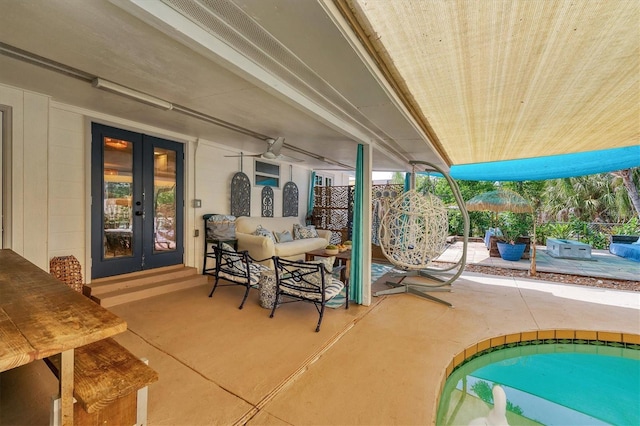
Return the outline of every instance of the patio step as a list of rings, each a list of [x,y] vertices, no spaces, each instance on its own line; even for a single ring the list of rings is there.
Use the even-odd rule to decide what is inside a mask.
[[[198,274],[196,268],[179,265],[161,268],[94,280],[88,287],[90,288],[90,297],[104,307],[108,307],[139,300],[201,285],[206,284],[208,280],[206,276]]]

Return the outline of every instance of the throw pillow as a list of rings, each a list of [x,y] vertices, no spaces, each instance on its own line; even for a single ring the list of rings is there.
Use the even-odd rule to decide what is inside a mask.
[[[275,234],[275,238],[278,243],[282,243],[290,241],[293,241],[293,236],[292,238],[291,232],[284,230],[286,231],[280,232],[282,233],[277,232],[273,233]]]
[[[335,262],[335,256],[328,256],[330,257],[325,257],[320,259],[314,260],[308,263],[320,264],[324,265],[325,272],[332,273],[333,269],[333,266]]]
[[[232,252],[235,252],[235,249],[230,244],[226,243],[223,242],[220,247],[221,249]]]
[[[323,266],[325,270],[325,284],[327,285],[332,282],[332,277],[331,273],[333,269],[333,264],[335,260],[335,256],[332,256],[308,262],[309,263],[318,264]],[[305,276],[305,279],[309,285],[307,286],[311,288],[316,288],[322,286],[322,280],[321,271],[316,272],[312,273]]]
[[[276,241],[275,238],[273,234],[270,230],[264,228],[260,225],[259,224],[256,230],[253,234],[254,235],[262,236],[270,238],[273,242],[275,245]]]
[[[319,237],[314,225],[310,225],[305,227],[298,224],[294,224],[293,231],[293,235],[294,239],[300,239],[315,238]]]

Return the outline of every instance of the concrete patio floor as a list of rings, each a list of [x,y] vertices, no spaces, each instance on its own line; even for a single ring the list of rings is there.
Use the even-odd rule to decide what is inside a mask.
[[[548,254],[545,246],[538,245],[536,251],[536,267],[538,272],[550,272],[593,277],[629,280],[640,280],[640,263],[611,254],[608,250],[592,249],[592,259],[575,259],[557,258]],[[483,243],[473,242],[468,244],[467,255],[467,264],[525,270],[529,270],[531,263],[530,259],[522,259],[518,261],[506,261],[499,257],[490,257],[489,252]],[[449,246],[446,251],[436,260],[454,263],[461,258],[463,245],[462,241],[457,241]]]
[[[628,334],[635,339],[640,332],[640,293],[567,285],[522,279],[465,273],[453,286],[453,292],[437,295],[453,304],[451,308],[408,294],[377,297],[369,307],[351,305],[349,309],[328,309],[319,334],[314,332],[317,313],[312,305],[299,303],[281,306],[272,320],[268,310],[259,307],[257,293],[253,290],[243,310],[236,309],[242,295],[241,287],[221,287],[211,299],[207,297],[210,286],[203,286],[110,308],[128,322],[128,331],[115,338],[138,356],[148,358],[150,365],[159,372],[160,378],[149,390],[148,420],[150,425],[309,425],[415,425],[434,424],[439,393],[453,358],[467,348],[492,337],[543,330],[589,330]],[[32,363],[0,375],[0,424],[47,424],[47,399],[56,391],[56,384],[42,363]],[[374,290],[386,288],[384,277],[375,284]]]

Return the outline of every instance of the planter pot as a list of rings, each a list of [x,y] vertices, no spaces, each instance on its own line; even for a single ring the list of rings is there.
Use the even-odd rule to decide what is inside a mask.
[[[523,254],[527,244],[520,243],[512,244],[501,242],[497,243],[498,250],[502,259],[509,261],[516,261],[520,260]]]

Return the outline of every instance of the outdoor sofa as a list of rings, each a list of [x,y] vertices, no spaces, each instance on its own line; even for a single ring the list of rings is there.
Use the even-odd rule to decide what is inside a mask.
[[[283,217],[279,218],[267,217],[237,217],[236,222],[236,237],[238,241],[238,251],[247,250],[254,259],[269,259],[274,256],[290,260],[304,260],[306,252],[324,248],[328,245],[331,238],[331,230],[317,230],[312,226],[302,226],[300,219],[296,217]],[[263,263],[273,268],[269,261]]]
[[[640,236],[616,235],[611,235],[609,249],[610,253],[635,261],[640,262]]]

